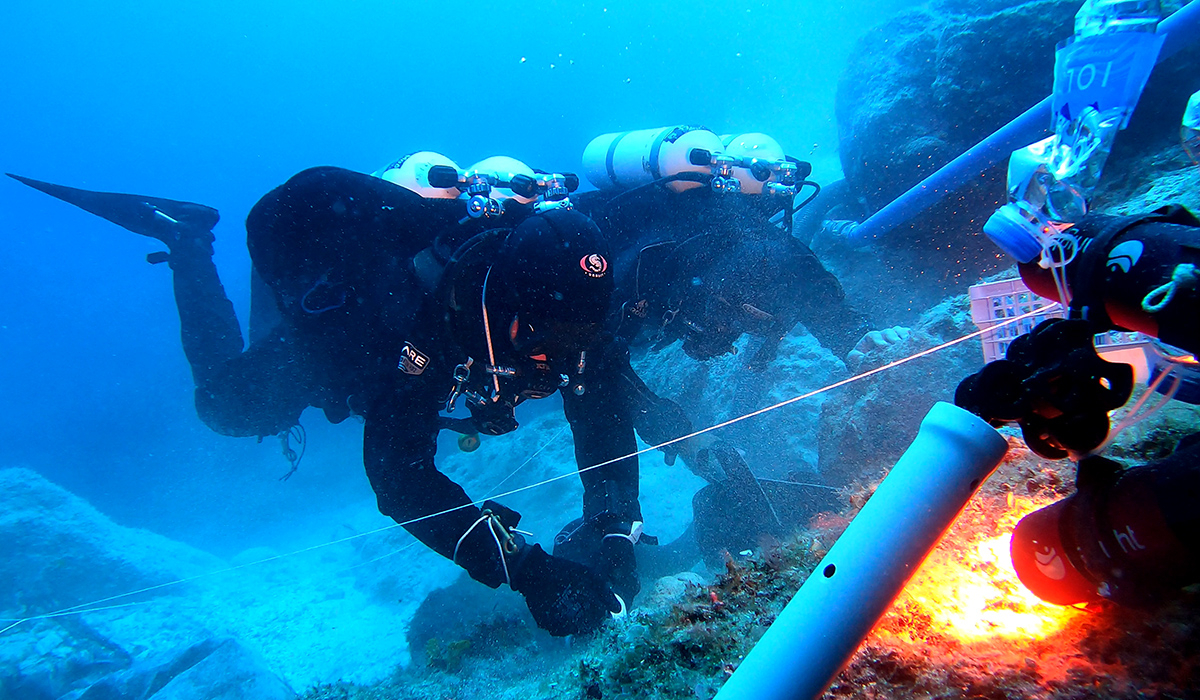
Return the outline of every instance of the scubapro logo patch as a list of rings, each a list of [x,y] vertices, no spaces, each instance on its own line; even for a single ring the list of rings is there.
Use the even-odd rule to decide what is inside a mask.
[[[596,278],[602,277],[606,274],[608,267],[608,262],[601,254],[591,254],[581,258],[579,263],[581,268],[589,277]]]
[[[403,372],[410,375],[421,375],[427,367],[429,362],[429,357],[417,349],[410,343],[406,342],[401,352],[401,356],[398,365],[398,369]]]

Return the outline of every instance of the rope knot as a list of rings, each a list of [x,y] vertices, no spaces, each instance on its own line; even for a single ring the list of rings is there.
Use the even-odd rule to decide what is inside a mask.
[[[1195,288],[1200,280],[1200,273],[1194,264],[1182,263],[1175,267],[1170,281],[1154,289],[1143,298],[1141,305],[1143,310],[1152,314],[1162,311],[1173,301],[1177,292],[1181,290],[1187,291]]]

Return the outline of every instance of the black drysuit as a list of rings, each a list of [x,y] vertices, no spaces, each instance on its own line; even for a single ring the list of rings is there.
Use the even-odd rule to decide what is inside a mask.
[[[506,578],[489,528],[479,527],[459,543],[481,514],[464,490],[435,467],[436,437],[444,422],[438,417],[454,384],[453,369],[465,360],[458,340],[448,337],[447,306],[430,285],[451,251],[487,225],[464,217],[461,201],[427,200],[383,180],[326,166],[304,171],[259,200],[247,219],[248,243],[256,271],[272,287],[283,321],[244,350],[240,330],[209,255],[171,251],[185,351],[194,371],[197,413],[215,431],[232,436],[272,436],[296,424],[304,407],[320,407],[334,423],[355,412],[365,418],[364,463],[381,510],[438,553],[456,559],[475,578],[494,588]],[[611,339],[589,355],[584,394],[563,391],[565,410],[574,438],[578,463],[582,468],[635,453],[634,422],[647,416],[635,406],[658,401],[631,371],[626,351]],[[585,518],[639,522],[637,457],[628,457],[582,474]],[[425,359],[418,374],[399,369],[402,350],[415,337],[415,348]]]
[[[759,336],[765,340],[751,364],[760,368],[775,357],[780,340],[800,322],[836,355],[843,358],[869,329],[865,319],[846,302],[840,283],[804,244],[769,221],[782,207],[782,200],[758,195],[719,194],[705,187],[678,193],[655,187],[614,195],[596,192],[576,197],[579,209],[593,218],[625,257],[617,260],[623,272],[618,289],[618,303],[623,304],[622,335],[632,338],[644,327],[660,347],[682,336],[686,353],[701,360],[726,352],[743,332]]]

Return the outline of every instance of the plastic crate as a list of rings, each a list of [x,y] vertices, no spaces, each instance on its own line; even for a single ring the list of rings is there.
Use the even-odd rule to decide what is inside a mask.
[[[1028,289],[1020,278],[971,286],[969,290],[972,318],[977,328],[986,329],[1008,319],[1041,309],[1047,310],[990,332],[984,333],[981,338],[985,363],[1004,357],[1010,343],[1046,319],[1064,317],[1062,306],[1050,309],[1056,303],[1037,295]],[[1144,349],[1148,342],[1142,334],[1115,331],[1096,335],[1095,340],[1097,350],[1107,361],[1133,364],[1137,381],[1144,381],[1149,372]]]
[[[972,320],[979,329],[988,329],[1008,319],[1052,306],[1054,302],[1036,295],[1026,287],[1022,280],[1018,278],[971,286],[969,290]],[[1064,315],[1061,307],[1047,311],[983,334],[981,338],[985,363],[1004,357],[1010,343],[1019,336],[1028,332],[1039,323],[1050,318],[1060,318]]]

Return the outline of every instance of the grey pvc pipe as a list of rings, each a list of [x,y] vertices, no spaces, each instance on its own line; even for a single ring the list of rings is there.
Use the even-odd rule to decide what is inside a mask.
[[[951,404],[939,402],[926,414],[916,438],[836,543],[716,696],[716,700],[798,700],[818,697],[841,669],[984,480],[990,475],[1007,451],[1007,441],[981,418]]]

